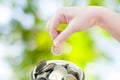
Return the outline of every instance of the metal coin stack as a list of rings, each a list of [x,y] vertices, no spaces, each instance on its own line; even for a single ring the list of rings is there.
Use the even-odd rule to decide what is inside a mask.
[[[37,67],[34,68],[31,75],[32,76],[32,80],[85,80],[83,78],[83,74],[77,71],[74,67],[70,66],[70,64],[68,63],[62,64],[58,64],[53,62],[49,63],[47,61],[43,60],[41,61],[40,62],[37,66]]]

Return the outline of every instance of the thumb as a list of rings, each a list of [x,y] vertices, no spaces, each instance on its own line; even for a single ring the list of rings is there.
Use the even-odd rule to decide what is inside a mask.
[[[75,25],[75,21],[72,20],[69,24],[67,28],[62,32],[58,35],[54,41],[54,45],[57,46],[61,46],[62,45],[64,41],[66,41],[71,34],[73,34]]]

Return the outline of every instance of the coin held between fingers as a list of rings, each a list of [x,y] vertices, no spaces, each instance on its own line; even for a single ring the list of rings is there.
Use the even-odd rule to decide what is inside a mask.
[[[52,46],[51,51],[54,55],[59,56],[62,52],[62,47],[60,46]]]

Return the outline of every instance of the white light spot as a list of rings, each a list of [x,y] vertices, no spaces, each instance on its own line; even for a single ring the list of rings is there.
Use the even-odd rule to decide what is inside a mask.
[[[0,5],[0,25],[4,25],[8,23],[11,19],[12,15],[12,12],[10,8],[6,6],[2,5]]]
[[[46,20],[47,19],[54,14],[55,14],[56,10],[60,7],[62,6],[62,2],[61,2],[57,0],[49,1],[51,0],[40,0],[38,4],[39,11],[40,17],[41,17]]]

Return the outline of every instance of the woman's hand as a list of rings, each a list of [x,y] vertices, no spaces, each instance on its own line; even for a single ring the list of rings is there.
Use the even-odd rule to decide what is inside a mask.
[[[111,11],[107,9],[102,7],[93,6],[90,6],[86,7],[65,7],[58,9],[57,13],[53,16],[53,18],[49,21],[47,25],[47,29],[50,34],[52,39],[53,39],[55,47],[56,46],[61,46],[61,45],[69,36],[75,32],[82,31],[87,29],[97,24],[101,26],[109,32],[114,36],[115,36],[116,39],[120,40],[120,37],[119,38],[118,34],[120,35],[120,15],[118,15],[118,14]],[[61,24],[62,23],[68,24],[68,26],[63,32],[59,33],[59,31],[57,31],[58,26]]]

